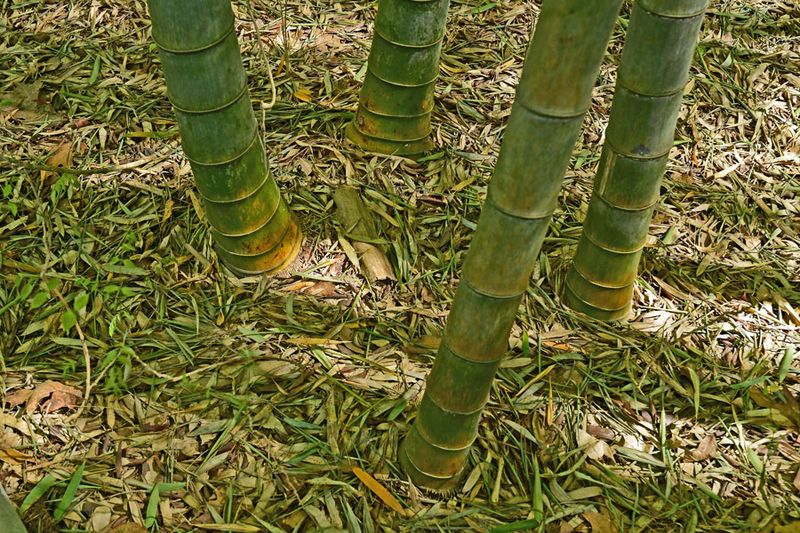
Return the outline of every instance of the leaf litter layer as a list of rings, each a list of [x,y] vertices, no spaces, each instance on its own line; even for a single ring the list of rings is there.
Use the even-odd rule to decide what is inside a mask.
[[[434,138],[440,149],[421,162],[362,155],[344,141],[344,128],[354,114],[376,6],[358,2],[262,2],[234,5],[255,107],[275,173],[309,237],[293,270],[277,279],[236,279],[219,265],[178,140],[142,0],[4,1],[0,15],[0,353],[4,367],[0,478],[32,530],[140,531],[156,525],[165,531],[410,531],[417,530],[576,531],[794,531],[800,518],[800,293],[800,140],[799,13],[791,1],[714,1],[705,23],[665,185],[637,281],[632,322],[621,327],[591,323],[565,309],[559,298],[580,231],[601,147],[628,12],[621,18],[553,221],[463,480],[451,495],[427,494],[408,485],[396,463],[396,449],[415,412],[493,167],[538,2],[453,1],[437,93]],[[335,192],[346,185],[357,188],[381,230],[361,243],[336,215]],[[358,261],[367,244],[377,261]]]

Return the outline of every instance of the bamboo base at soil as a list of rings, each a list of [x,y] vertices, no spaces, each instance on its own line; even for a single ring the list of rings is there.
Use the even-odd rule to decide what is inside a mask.
[[[489,191],[463,269],[463,273],[414,426],[401,445],[399,461],[413,482],[433,490],[452,489],[464,470],[471,446],[478,435],[481,412],[489,400],[493,379],[508,346],[508,337],[557,202],[562,180],[591,97],[591,91],[622,0],[594,3],[577,0],[545,0],[530,48]]]
[[[449,4],[449,0],[382,0],[378,9],[366,75],[359,97],[359,107],[355,118],[346,131],[347,137],[364,150],[387,154],[413,157],[430,150],[431,115],[434,103],[434,86],[438,73],[439,60]]]
[[[434,148],[434,144],[431,139],[427,136],[423,139],[415,141],[395,141],[373,137],[362,133],[358,128],[352,123],[347,125],[345,132],[348,139],[360,147],[364,151],[382,154],[407,157],[412,159],[422,155],[430,151]]]
[[[564,291],[565,303],[577,311],[602,321],[624,320],[629,314],[637,270],[672,145],[684,86],[687,80],[696,39],[702,22],[705,0],[640,0],[634,5],[624,48],[603,152],[594,185],[594,190],[573,265],[567,276]]]
[[[149,0],[154,39],[159,47],[169,99],[175,110],[182,139],[182,147],[190,163],[220,259],[238,273],[251,274],[278,270],[290,262],[299,248],[302,234],[294,221],[269,170],[250,99],[234,26],[234,18],[229,0]]]

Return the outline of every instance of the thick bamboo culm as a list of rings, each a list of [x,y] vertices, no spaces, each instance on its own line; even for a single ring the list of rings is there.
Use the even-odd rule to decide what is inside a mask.
[[[348,127],[347,136],[364,150],[387,154],[410,156],[418,155],[431,149],[431,115],[434,103],[434,87],[439,69],[439,60],[449,4],[449,0],[380,0],[366,74],[360,94],[358,111],[354,120]]]
[[[572,308],[599,320],[612,321],[628,317],[641,253],[646,241],[653,212],[659,199],[660,187],[672,144],[683,92],[707,0],[637,0],[633,8],[618,74],[618,79],[604,148],[594,184],[594,189],[573,265],[566,278],[565,301]]]
[[[478,424],[497,369],[508,345],[508,337],[557,201],[558,195],[585,113],[590,104],[592,89],[622,1],[545,0],[527,55],[522,76],[489,191],[463,269],[462,278],[415,423],[400,448],[400,461],[412,481],[426,488],[444,490],[453,487],[465,465],[469,450],[478,433]]]
[[[184,152],[190,163],[219,256],[230,269],[240,275],[256,274],[278,270],[290,263],[299,249],[302,236],[281,195],[269,169],[251,103],[234,24],[234,14],[229,0],[149,0],[153,39],[159,47],[169,98],[177,116]]]

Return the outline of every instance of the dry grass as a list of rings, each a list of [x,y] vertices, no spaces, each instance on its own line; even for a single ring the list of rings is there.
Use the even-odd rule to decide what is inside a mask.
[[[0,0],[0,352],[4,366],[0,482],[19,504],[32,531],[139,531],[131,522],[166,531],[517,531],[797,531],[800,514],[800,235],[800,12],[788,0],[716,1],[707,18],[667,180],[636,290],[635,315],[625,327],[592,323],[570,313],[557,299],[580,231],[607,118],[625,19],[616,33],[558,210],[517,325],[463,483],[453,495],[424,494],[409,486],[394,462],[398,441],[407,428],[433,355],[498,150],[537,3],[453,1],[436,110],[437,152],[421,163],[364,155],[343,142],[343,128],[354,112],[374,13],[374,4],[254,0],[259,33],[243,4],[235,6],[253,93],[273,167],[309,238],[296,269],[280,279],[235,279],[219,266],[202,220],[165,93],[142,0]],[[348,242],[334,222],[333,191],[344,184],[358,186],[379,218],[397,282],[368,284],[347,258]],[[407,512],[394,512],[351,472],[355,465],[372,475],[398,499]],[[269,68],[273,71],[278,101],[270,108]],[[541,505],[546,521],[535,528],[530,520]],[[24,402],[33,388],[44,397]]]

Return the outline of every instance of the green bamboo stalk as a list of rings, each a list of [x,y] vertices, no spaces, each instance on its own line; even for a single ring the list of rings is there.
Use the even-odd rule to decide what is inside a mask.
[[[184,153],[189,160],[221,260],[234,272],[245,275],[276,271],[289,264],[299,249],[302,233],[290,213],[270,172],[249,96],[246,77],[241,58],[230,0],[149,0],[153,38],[159,48],[169,98],[177,116]]]
[[[380,153],[411,156],[420,154],[431,149],[431,115],[434,103],[434,88],[449,4],[449,0],[380,0],[365,80],[360,93],[359,105],[355,120],[347,127],[347,136],[363,149]]]
[[[573,265],[566,278],[565,301],[574,309],[599,320],[612,321],[627,318],[631,307],[633,288],[643,247],[645,243],[672,145],[683,92],[707,0],[639,0],[634,5],[618,74],[618,80],[603,152],[594,185],[594,189]]]
[[[477,435],[481,412],[487,402],[495,373],[507,348],[508,337],[557,201],[560,188],[584,115],[590,104],[592,89],[622,0],[545,0],[527,55],[522,76],[489,191],[463,270],[463,276],[447,321],[443,338],[415,423],[400,449],[400,461],[412,481],[427,488],[443,490],[453,487],[464,467],[470,447]]]

